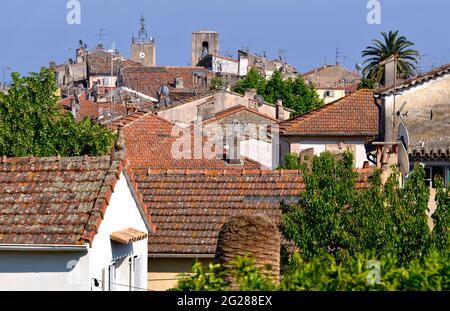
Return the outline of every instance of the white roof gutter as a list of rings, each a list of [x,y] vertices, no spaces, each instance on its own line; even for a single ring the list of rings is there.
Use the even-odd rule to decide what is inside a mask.
[[[41,251],[50,252],[84,252],[88,250],[87,245],[54,245],[32,244],[0,244],[0,251],[33,251],[37,252]]]

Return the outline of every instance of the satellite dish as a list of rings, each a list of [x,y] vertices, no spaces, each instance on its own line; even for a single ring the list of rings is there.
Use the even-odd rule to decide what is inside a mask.
[[[82,47],[84,43],[83,42],[82,40],[79,40],[79,44],[81,48]]]
[[[399,139],[407,150],[409,147],[410,138],[409,133],[405,125],[402,120],[399,125],[398,134]]]
[[[404,176],[408,175],[408,174],[410,171],[410,165],[409,158],[407,150],[403,144],[399,144],[398,147],[398,162],[400,170]]]
[[[88,47],[89,46],[85,43],[83,46],[84,49],[87,49]]]
[[[264,99],[260,94],[259,96],[258,94],[254,96],[254,100],[257,102],[259,107],[261,107],[264,103]]]

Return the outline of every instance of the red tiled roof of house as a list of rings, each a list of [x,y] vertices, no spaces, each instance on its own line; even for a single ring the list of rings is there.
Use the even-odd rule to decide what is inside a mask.
[[[379,133],[379,124],[380,112],[373,91],[365,90],[361,90],[357,92],[342,98],[303,115],[280,123],[280,130],[283,135],[307,135],[330,136],[377,136]]]
[[[213,255],[216,247],[219,230],[229,217],[245,214],[265,214],[272,218],[277,225],[281,222],[280,201],[291,203],[298,201],[300,193],[306,188],[300,171],[278,171],[246,170],[242,171],[230,170],[149,170],[136,172],[136,179],[144,201],[150,208],[151,216],[157,227],[156,232],[149,237],[149,255],[163,256],[172,254]],[[358,189],[368,187],[369,170],[359,170],[360,176],[357,186]]]
[[[96,120],[103,115],[102,111],[109,113],[113,107],[110,102],[95,102],[88,99],[85,92],[79,96],[80,100],[80,109],[76,115],[76,120],[80,121],[87,117],[92,119]],[[66,111],[71,111],[71,102],[74,97],[73,95],[60,100],[60,103]],[[126,106],[124,104],[116,103],[115,102],[114,107],[115,114],[126,114],[127,112]]]
[[[217,113],[211,118],[203,121],[203,124],[207,124],[224,118],[228,116],[236,114],[243,111],[257,115],[267,119],[275,123],[279,122],[280,121],[276,119],[252,109],[242,105],[237,105],[221,111]]]
[[[187,92],[194,93],[193,91],[197,90],[197,92],[207,92],[208,90],[207,86],[200,83],[198,85],[194,79],[194,73],[198,73],[210,77],[214,76],[209,70],[203,67],[124,67],[122,74],[122,84],[134,90],[153,97],[157,97],[157,93],[162,85],[165,85],[176,92]],[[175,89],[175,81],[177,77],[183,77],[183,89]]]
[[[113,75],[116,76],[118,75],[120,70],[125,67],[138,67],[142,66],[141,64],[136,62],[119,56],[114,58],[113,64],[113,68],[111,68],[111,53],[101,50],[97,51],[91,52],[87,54],[87,67],[88,71],[91,76],[96,76],[94,75],[102,76],[106,75],[107,76],[111,75],[111,69],[113,69]]]
[[[127,166],[126,162],[115,157],[103,156],[104,157],[38,158],[4,158],[0,160],[0,244],[82,245],[87,242],[91,244],[101,223],[115,186],[121,173]],[[140,201],[139,208],[143,208],[143,213],[148,214],[139,194]],[[130,177],[135,189],[134,176],[130,172]]]
[[[115,129],[121,124],[123,125],[127,151],[127,156],[133,169],[142,168],[146,169],[150,168],[155,169],[202,169],[206,168],[211,169],[236,169],[241,170],[245,168],[260,168],[260,164],[249,159],[243,159],[243,165],[228,165],[225,160],[217,158],[209,159],[202,158],[198,159],[194,159],[194,142],[192,138],[191,143],[191,151],[190,155],[193,159],[176,159],[172,154],[172,147],[182,134],[178,130],[182,129],[174,124],[150,112],[147,113],[139,112],[121,119],[113,124],[110,128]],[[171,131],[175,131],[173,137]]]

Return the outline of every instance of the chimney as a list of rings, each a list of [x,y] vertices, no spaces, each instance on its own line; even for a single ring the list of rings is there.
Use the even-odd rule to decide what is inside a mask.
[[[245,92],[244,98],[249,100],[253,100],[254,98],[257,94],[257,93],[256,89],[247,89]]]
[[[278,98],[276,102],[276,119],[279,120],[283,121],[285,118],[284,119],[284,114],[283,103],[281,98]]]
[[[385,67],[384,80],[384,87],[393,87],[395,83],[396,75],[396,59],[395,55],[393,55],[388,58],[380,63],[380,65]]]
[[[184,82],[183,77],[176,77],[175,82],[175,88],[178,89],[184,88]]]
[[[225,133],[227,142],[229,148],[228,149],[227,162],[231,165],[242,165],[240,150],[240,133],[239,124],[235,122],[234,121],[232,125],[227,125]]]

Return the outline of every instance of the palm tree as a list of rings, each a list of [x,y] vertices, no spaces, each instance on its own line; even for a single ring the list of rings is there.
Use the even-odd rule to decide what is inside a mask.
[[[371,79],[377,83],[384,81],[384,66],[379,64],[383,61],[393,55],[396,57],[397,63],[397,78],[402,79],[406,79],[411,78],[414,74],[415,66],[418,62],[419,55],[418,51],[410,48],[414,43],[407,40],[405,36],[398,36],[398,31],[389,31],[389,33],[382,32],[381,34],[384,38],[384,42],[377,39],[372,40],[373,45],[367,47],[362,53],[362,57],[367,58],[364,62],[366,65],[363,70],[363,74],[367,79]]]

